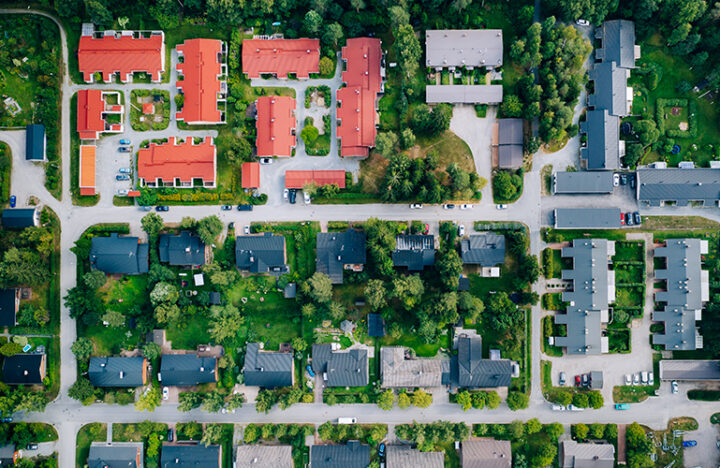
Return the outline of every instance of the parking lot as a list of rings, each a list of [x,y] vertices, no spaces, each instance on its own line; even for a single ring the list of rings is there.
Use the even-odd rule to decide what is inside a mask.
[[[127,174],[131,177],[126,181],[117,181],[115,176],[120,175],[120,168],[133,168],[133,163],[134,154],[137,150],[136,144],[140,141],[130,141],[131,152],[120,152],[119,148],[126,145],[120,145],[120,140],[129,138],[121,134],[119,135],[107,136],[98,141],[97,149],[96,170],[96,186],[99,194],[101,195],[99,203],[103,206],[112,206],[113,196],[117,195],[119,190],[131,190],[135,186],[134,181],[135,173]]]

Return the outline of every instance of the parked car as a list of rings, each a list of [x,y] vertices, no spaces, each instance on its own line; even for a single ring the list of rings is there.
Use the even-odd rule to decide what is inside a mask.
[[[128,153],[131,152],[131,147],[123,146],[122,146],[118,148],[118,152]]]
[[[409,205],[410,209],[422,209],[423,205],[419,203],[414,203]]]
[[[309,376],[313,378],[315,377],[315,374],[313,370],[312,371],[312,367],[309,363],[306,367],[306,370]]]
[[[654,385],[654,375],[652,371],[648,373],[648,382],[650,385]]]
[[[678,382],[676,381],[672,381],[671,384],[671,390],[673,394],[677,394],[679,390]]]
[[[693,447],[697,446],[697,441],[693,440],[686,440],[688,441],[683,441],[682,445],[686,448]]]
[[[629,182],[631,189],[634,189],[636,184],[636,176],[633,172],[633,174],[630,174],[629,181]]]
[[[559,384],[560,386],[564,386],[566,382],[566,376],[565,372],[560,372],[559,377]]]
[[[155,207],[155,210],[159,212],[165,212],[169,211],[169,206],[161,205],[159,205]]]
[[[9,423],[13,421],[13,417],[9,416],[11,417],[2,417],[4,418],[0,419],[0,422],[5,423]]]
[[[575,385],[576,387],[580,387],[581,385],[581,377],[580,375],[576,375],[575,378]]]
[[[504,210],[507,209],[507,205],[505,204],[497,204],[496,207],[496,209],[500,210]]]
[[[244,228],[244,234],[247,235],[250,233],[250,227],[249,225],[245,225]]]
[[[617,187],[617,185],[618,187],[620,182],[620,178],[619,174],[615,173],[613,176],[613,186]]]
[[[30,443],[26,445],[26,450],[37,450],[38,448],[38,444],[34,443]]]
[[[473,207],[473,205],[471,204],[461,204],[459,208],[462,210],[472,209]]]
[[[633,215],[634,222],[636,225],[640,225],[642,224],[642,220],[640,215],[639,212],[634,212]]]
[[[630,407],[628,403],[620,403],[615,405],[615,409],[618,410],[628,410]]]
[[[589,386],[589,374],[585,373],[587,374],[582,374],[582,386],[586,387]]]
[[[13,208],[16,206],[16,197],[15,195],[11,195],[10,200],[10,207]]]
[[[121,139],[119,142],[120,145],[130,145],[130,140],[126,139]]]
[[[162,392],[162,399],[164,400],[168,400],[169,398],[169,387],[163,387]]]
[[[237,210],[240,211],[252,211],[253,209],[253,205],[247,204],[241,204],[237,206]]]
[[[584,408],[581,408],[572,404],[571,404],[566,408],[571,411],[584,411]]]
[[[144,206],[140,206],[140,209],[143,211],[152,211],[152,206],[146,205]]]
[[[625,214],[626,224],[629,226],[635,225],[634,224],[633,216],[631,212],[629,212]]]
[[[625,219],[625,215],[624,213],[620,213],[620,221],[621,225],[625,225],[626,223]]]
[[[632,385],[632,376],[631,374],[627,374],[626,373],[624,382],[626,386],[628,386]]]
[[[455,207],[455,205],[453,204],[444,204],[443,207],[443,209],[454,209]]]
[[[628,181],[628,177],[627,174],[624,173],[620,175],[620,185],[626,185]]]
[[[378,456],[380,457],[384,457],[385,455],[385,444],[383,443],[381,443],[378,450]]]
[[[306,204],[310,204],[311,202],[311,198],[309,194],[305,191],[303,191],[303,196],[305,205]]]
[[[635,373],[633,376],[633,385],[639,385],[640,383],[640,375],[639,373]]]
[[[461,237],[465,235],[465,226],[463,225],[459,225],[458,228],[458,236],[462,236]]]
[[[120,175],[116,175],[116,180],[119,181],[125,181],[130,180],[130,179],[129,175],[125,174],[118,174]]]
[[[118,170],[119,173],[123,174],[127,174],[131,173],[131,168],[123,167]]]
[[[118,195],[116,196],[127,196],[129,192],[127,189],[120,189],[122,190],[118,190],[116,194]]]
[[[289,191],[289,203],[291,204],[295,204],[296,200],[296,191],[297,190],[293,189]]]
[[[283,198],[286,202],[288,199],[289,189],[287,188],[285,188],[283,192]]]
[[[588,26],[590,25],[589,21],[582,19],[578,19],[576,23],[580,26]]]
[[[564,411],[566,410],[565,406],[554,404],[550,406],[551,407],[553,411]]]
[[[265,158],[260,158],[259,163],[262,165],[269,165],[273,163],[273,159],[271,158],[267,158],[267,157]]]
[[[174,437],[173,436],[173,429],[168,429],[167,436],[167,440],[168,442],[172,442]]]
[[[232,205],[222,205],[221,208],[222,211],[229,211],[233,209]]]
[[[647,384],[648,382],[648,372],[646,371],[642,371],[641,374],[641,381],[643,384]]]

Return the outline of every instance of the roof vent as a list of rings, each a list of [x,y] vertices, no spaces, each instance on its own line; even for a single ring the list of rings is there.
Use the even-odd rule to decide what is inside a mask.
[[[29,376],[29,372],[28,370],[24,370],[23,373],[23,375],[27,376],[28,374]]]
[[[201,366],[200,368],[200,372],[204,372],[205,370],[204,366]]]
[[[106,363],[101,363],[100,366],[102,368],[104,368],[106,365]]]
[[[122,379],[124,378],[125,374],[125,372],[124,371],[120,371],[120,373],[119,378]]]

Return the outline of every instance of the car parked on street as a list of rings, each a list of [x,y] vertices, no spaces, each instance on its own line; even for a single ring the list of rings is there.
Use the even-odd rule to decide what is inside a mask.
[[[471,204],[461,204],[459,208],[462,210],[472,209],[473,207],[473,205]]]
[[[496,207],[497,210],[503,210],[507,209],[507,205],[505,204],[497,204]]]
[[[634,221],[633,216],[631,212],[627,212],[625,216],[627,225],[630,226],[634,225]]]
[[[454,209],[455,207],[455,205],[453,204],[444,204],[443,207],[443,209]]]
[[[221,208],[222,211],[229,211],[233,209],[232,205],[222,205]]]
[[[561,405],[553,404],[551,407],[553,411],[565,411],[566,409],[566,407]]]
[[[118,148],[118,152],[128,153],[131,152],[131,147],[123,146],[122,146]]]
[[[632,385],[632,375],[630,374],[626,374],[624,378],[624,383],[627,387],[628,386]]]
[[[259,163],[262,165],[269,165],[273,163],[273,159],[271,158],[267,158],[267,157],[265,158],[260,158]]]
[[[585,373],[586,374],[582,374],[582,386],[585,387],[589,386],[589,374]]]
[[[120,145],[130,145],[131,141],[127,139],[121,139],[119,142]]]
[[[241,204],[237,206],[237,210],[240,211],[252,211],[253,209],[253,205],[247,204]]]
[[[38,450],[38,444],[34,443],[30,443],[26,445],[26,450]]]
[[[155,210],[159,212],[165,212],[169,211],[169,206],[163,205],[159,205],[155,207]]]
[[[615,409],[618,410],[628,410],[630,407],[628,403],[618,403],[620,404],[615,404]]]
[[[120,175],[116,175],[116,181],[126,181],[130,180],[130,179],[129,175],[125,174],[118,174]]]
[[[10,203],[10,207],[13,208],[16,206],[16,200],[17,200],[15,195],[11,195],[9,203]]]
[[[125,167],[117,169],[119,170],[117,171],[122,174],[130,174],[131,172],[131,168]]]
[[[581,408],[572,404],[568,405],[567,409],[571,411],[584,411],[584,408]]]
[[[621,225],[625,225],[626,224],[625,215],[624,213],[620,213],[620,221]]]
[[[414,203],[409,205],[410,209],[422,209],[423,205],[419,203]]]

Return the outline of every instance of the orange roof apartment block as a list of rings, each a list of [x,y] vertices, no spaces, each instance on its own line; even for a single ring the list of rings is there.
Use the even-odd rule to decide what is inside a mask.
[[[83,76],[85,81],[89,83],[94,81],[94,74],[100,73],[104,82],[111,82],[114,75],[118,75],[121,82],[130,82],[131,75],[136,72],[145,72],[149,74],[153,82],[160,82],[165,65],[164,36],[163,31],[120,31],[108,30],[96,33],[92,24],[83,24],[78,50],[78,67]]]
[[[331,185],[337,185],[340,189],[345,189],[345,171],[341,170],[287,170],[285,173],[285,187],[291,189],[302,189],[306,183],[314,183],[318,186]]]
[[[80,195],[91,196],[96,194],[96,183],[95,179],[96,165],[96,145],[80,145],[80,152],[79,177],[79,183]]]
[[[260,184],[260,164],[256,162],[247,162],[242,164],[241,168],[242,174],[242,189],[255,189],[259,188]]]
[[[288,74],[295,74],[298,79],[308,79],[310,73],[319,73],[320,44],[318,39],[303,38],[299,39],[284,39],[273,36],[257,36],[242,42],[242,60],[243,72],[250,78],[259,78],[261,74],[271,74],[279,78],[287,78]]]
[[[296,102],[294,98],[285,96],[263,96],[258,98],[256,105],[257,109],[257,118],[256,122],[257,134],[256,140],[257,154],[260,157],[276,156],[281,157],[290,157],[296,145],[296,125],[295,112]]]
[[[346,86],[337,90],[337,117],[338,123],[337,134],[340,141],[341,157],[368,157],[370,148],[374,147],[377,130],[376,126],[378,122],[377,103],[378,94],[383,92],[381,59],[382,55],[380,38],[354,38],[347,40],[347,45],[342,48],[342,56],[346,64],[346,69],[342,75],[343,82]]]
[[[149,147],[140,149],[138,153],[138,176],[142,185],[149,187],[161,187],[165,186],[182,188],[193,187],[194,181],[199,181],[205,187],[216,187],[216,148],[211,137],[207,136],[200,144],[195,144],[192,138],[188,138],[184,142],[178,143],[175,137],[170,137],[168,142],[162,144],[150,143]]]
[[[220,102],[225,102],[227,85],[223,78],[227,75],[226,52],[226,45],[223,41],[211,39],[190,39],[177,46],[178,57],[182,60],[177,66],[178,75],[183,79],[177,81],[177,88],[184,96],[184,103],[182,109],[176,113],[176,119],[191,124],[213,124],[225,122],[225,115],[218,107]]]
[[[108,97],[115,96],[116,102],[121,103],[120,93],[116,91],[102,91],[98,89],[87,89],[78,91],[77,96],[77,129],[80,139],[90,139],[95,140],[99,138],[101,133],[119,133],[123,132],[123,128],[124,106],[119,104],[108,104]],[[108,123],[107,118],[110,115],[119,115],[119,123]]]

